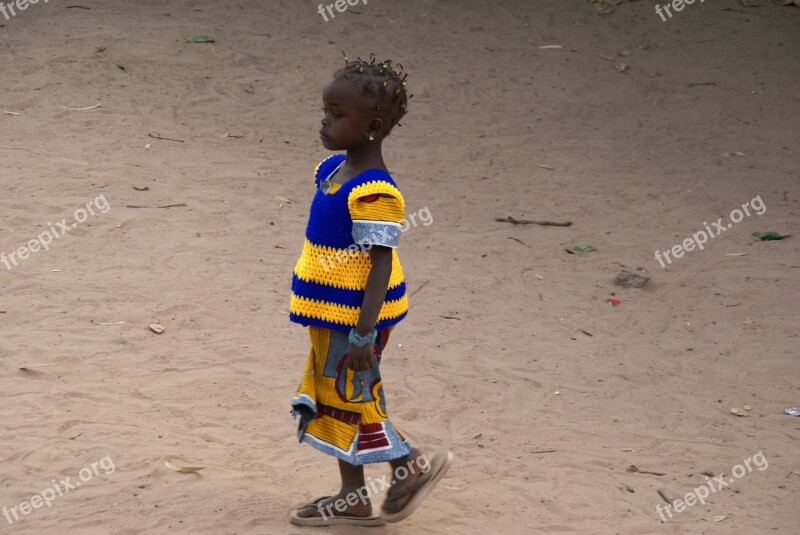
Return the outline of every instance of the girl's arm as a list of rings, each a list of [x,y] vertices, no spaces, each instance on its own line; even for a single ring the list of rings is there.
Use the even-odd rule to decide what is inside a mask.
[[[381,309],[384,303],[392,271],[392,249],[384,246],[373,246],[370,250],[370,255],[372,266],[367,279],[365,294],[356,330],[360,336],[367,336],[374,330]],[[349,352],[348,367],[355,371],[364,371],[373,367],[375,363],[372,343],[361,348],[350,343]]]

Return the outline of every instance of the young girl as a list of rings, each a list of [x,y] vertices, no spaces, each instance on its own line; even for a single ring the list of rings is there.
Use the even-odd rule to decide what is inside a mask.
[[[397,253],[404,214],[404,200],[383,162],[381,144],[406,112],[408,99],[405,77],[388,62],[376,62],[373,54],[369,62],[359,59],[347,63],[323,89],[323,115],[320,137],[326,149],[347,154],[333,154],[316,167],[314,194],[302,253],[294,269],[289,319],[308,327],[312,346],[300,386],[292,402],[293,414],[300,417],[298,437],[315,448],[337,458],[342,485],[338,495],[322,497],[291,512],[290,522],[300,525],[373,525],[399,521],[410,515],[448,470],[453,455],[445,451],[429,458],[422,450],[412,447],[388,418],[379,367],[392,328],[405,317],[408,307],[404,277]],[[373,480],[368,487],[365,482],[363,464],[389,462],[393,470],[389,483],[384,475],[379,489]],[[390,488],[380,516],[373,516],[369,495],[386,487]]]

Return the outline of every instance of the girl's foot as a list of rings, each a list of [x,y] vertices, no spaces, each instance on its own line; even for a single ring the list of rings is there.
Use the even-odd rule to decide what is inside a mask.
[[[393,514],[398,512],[403,509],[410,499],[412,491],[420,476],[430,468],[428,458],[422,450],[413,448],[406,458],[391,463],[393,469],[392,474],[392,484],[387,494],[387,498],[382,508],[385,513]]]
[[[428,463],[426,457],[422,464],[427,469],[421,473],[417,472],[402,480],[397,476],[398,470],[394,471],[395,481],[387,496],[380,518],[387,522],[398,522],[410,516],[416,508],[420,505],[427,495],[446,474],[453,460],[453,454],[447,451],[442,451],[433,456]],[[410,458],[414,458],[418,455],[425,455],[413,449]]]

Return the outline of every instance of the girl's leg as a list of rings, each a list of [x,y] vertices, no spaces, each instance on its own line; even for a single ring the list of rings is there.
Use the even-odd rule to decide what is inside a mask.
[[[365,486],[364,471],[363,466],[355,466],[341,460],[338,460],[339,467],[342,484],[340,495],[344,496],[350,493],[358,490]]]

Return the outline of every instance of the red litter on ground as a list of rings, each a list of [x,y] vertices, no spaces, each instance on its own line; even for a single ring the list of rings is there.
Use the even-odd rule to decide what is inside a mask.
[[[614,298],[608,297],[607,300],[610,303],[614,306],[620,305],[622,304],[621,300]]]

